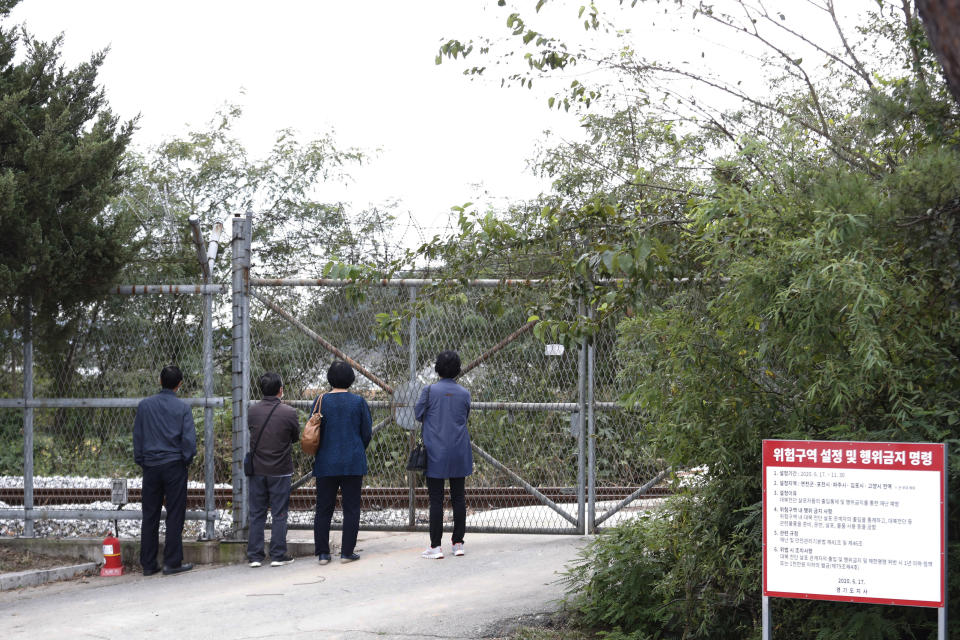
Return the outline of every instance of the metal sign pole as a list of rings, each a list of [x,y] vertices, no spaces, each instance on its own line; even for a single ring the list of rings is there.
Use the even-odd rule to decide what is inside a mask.
[[[769,596],[762,595],[762,640],[771,640],[770,617],[770,607]],[[762,594],[766,587],[766,557],[767,551],[766,528],[765,524],[766,513],[762,514],[764,525],[762,534],[761,555],[761,572]],[[763,485],[765,488],[765,480]]]
[[[943,606],[938,609],[938,640],[947,640],[947,620],[948,592],[947,587],[948,565],[948,534],[949,530],[948,523],[948,490],[949,485],[948,480],[949,475],[948,462],[948,445],[944,443],[943,480],[943,524],[944,528],[943,535],[942,581]]]
[[[762,640],[771,640],[770,619],[770,607],[769,602],[770,598],[767,596],[762,596]]]

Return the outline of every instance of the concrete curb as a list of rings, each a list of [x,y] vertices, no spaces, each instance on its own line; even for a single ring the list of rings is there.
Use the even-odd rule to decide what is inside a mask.
[[[82,538],[61,539],[49,538],[0,538],[0,545],[4,545],[36,552],[77,558],[91,561],[99,564],[103,564],[102,539]],[[184,550],[184,561],[196,564],[243,564],[247,563],[246,552],[246,542],[218,541],[206,541],[198,542],[185,540],[183,544]],[[139,571],[138,561],[140,549],[140,541],[135,539],[123,539],[121,543],[121,552],[124,567],[128,570]],[[312,542],[292,540],[288,539],[288,553],[296,557],[310,556],[314,554],[314,546]],[[163,544],[162,538],[159,547],[162,554]]]
[[[98,563],[91,562],[82,564],[39,570],[32,570],[10,573],[0,574],[0,591],[4,591],[23,587],[40,585],[44,583],[73,578],[84,573],[96,571]]]
[[[0,544],[42,553],[53,553],[63,555],[71,555],[92,561],[86,563],[40,570],[30,570],[0,574],[0,591],[4,591],[77,577],[88,572],[94,573],[103,561],[102,550],[102,540],[85,538],[65,539],[21,538],[0,538]],[[246,542],[211,541],[203,542],[184,542],[184,561],[199,564],[246,564]],[[127,573],[138,573],[139,540],[121,540],[123,563]],[[313,556],[314,551],[313,542],[288,540],[288,554],[297,557]],[[163,544],[161,540],[160,547],[162,553]]]

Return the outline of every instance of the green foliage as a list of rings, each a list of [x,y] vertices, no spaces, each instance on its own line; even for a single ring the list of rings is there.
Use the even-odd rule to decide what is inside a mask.
[[[559,161],[556,157],[571,153],[582,161],[589,156],[589,148],[561,149],[544,161],[544,172],[565,172],[558,176],[558,187],[566,191],[526,206],[516,206],[502,216],[477,212],[467,205],[459,209],[459,231],[445,238],[435,237],[394,264],[442,263],[438,277],[450,286],[478,277],[541,280],[537,295],[523,300],[529,319],[537,321],[536,337],[572,346],[595,333],[608,318],[616,318],[636,301],[636,289],[646,287],[652,280],[670,277],[681,269],[686,258],[674,254],[678,225],[684,221],[672,217],[691,194],[687,185],[665,186],[645,182],[636,169],[629,169],[630,181],[620,188],[585,197],[585,191],[606,187],[617,175],[593,175],[588,169],[575,178],[565,171],[573,161]],[[562,316],[582,302],[592,305],[598,313],[596,318]],[[448,286],[429,292],[451,297]]]
[[[207,235],[217,222],[227,225],[223,243],[229,242],[230,220],[236,214],[253,213],[255,268],[265,264],[270,276],[309,275],[319,277],[322,265],[336,255],[358,263],[358,257],[347,255],[351,248],[361,246],[378,222],[389,224],[389,216],[377,211],[362,213],[353,225],[341,204],[325,202],[317,197],[316,189],[319,181],[344,179],[346,167],[364,158],[356,149],[340,149],[330,134],[304,143],[290,130],[280,130],[270,151],[262,157],[253,157],[232,132],[235,123],[242,113],[238,106],[226,105],[205,127],[166,141],[142,155],[130,156],[131,174],[114,206],[139,220],[137,235],[145,244],[138,255],[137,265],[124,274],[129,282],[200,282],[201,275],[187,219],[195,215]],[[226,258],[217,261],[214,276],[215,282],[229,280],[230,264]]]
[[[743,637],[748,635],[755,621],[751,617],[753,605],[745,594],[760,578],[759,569],[747,560],[759,547],[758,538],[752,538],[753,527],[742,529],[728,541],[711,536],[716,519],[729,517],[721,513],[710,519],[709,514],[719,510],[697,507],[700,498],[682,491],[663,512],[629,522],[608,531],[585,549],[580,559],[566,573],[567,584],[579,596],[570,603],[584,625],[620,630],[638,638],[712,637]]]
[[[120,190],[121,160],[133,130],[133,122],[120,123],[107,106],[104,92],[95,84],[105,53],[97,53],[74,69],[65,69],[60,60],[61,37],[49,43],[34,40],[25,32],[4,26],[0,31],[0,138],[3,142],[0,160],[0,294],[4,307],[22,311],[28,298],[37,312],[34,331],[46,341],[60,342],[71,314],[109,285],[130,257],[128,220],[104,210],[112,197]],[[0,15],[5,15],[14,4],[5,2]]]
[[[694,3],[694,19],[765,47],[770,93],[758,96],[729,81],[639,56],[629,45],[598,61],[625,86],[635,87],[633,105],[612,115],[590,115],[584,120],[596,133],[590,142],[551,149],[539,160],[542,170],[555,177],[556,194],[529,208],[518,207],[497,221],[489,214],[463,220],[456,244],[468,263],[525,267],[551,281],[551,301],[531,305],[542,338],[593,336],[599,323],[618,320],[623,402],[644,412],[646,452],[678,468],[695,468],[698,480],[676,485],[680,493],[655,515],[602,534],[570,572],[571,602],[583,622],[632,638],[759,638],[761,493],[760,448],[762,438],[948,442],[951,451],[949,493],[960,492],[960,406],[955,389],[960,388],[960,157],[957,107],[947,91],[911,6],[877,3],[854,47],[835,21],[843,50],[818,49],[827,75],[814,71],[808,55],[793,55],[771,32],[817,45],[814,35],[794,32],[785,17],[748,2]],[[930,610],[778,600],[775,605],[776,633],[796,638],[864,638],[931,637],[936,617]],[[515,48],[533,59],[529,76],[562,67],[548,58],[553,49],[519,16],[509,18]],[[569,301],[583,295],[596,310],[596,318],[556,318],[563,296]],[[594,103],[606,88],[579,86],[580,79],[560,101]],[[954,498],[949,505],[950,540],[959,539],[960,507]],[[459,264],[441,242],[421,253]],[[733,99],[741,105],[733,110],[715,107],[709,96]],[[450,51],[486,55],[483,49],[459,44]],[[692,83],[688,94],[668,82],[677,77]],[[825,16],[833,23],[835,6],[828,1]],[[571,52],[579,65],[589,59],[582,52]],[[585,26],[602,29],[601,17]],[[955,587],[948,607],[958,606]]]
[[[545,627],[537,626],[521,626],[514,631],[512,635],[508,636],[506,640],[623,640],[622,636],[618,637],[610,634],[597,634],[593,631],[572,626],[561,617],[554,615],[561,618],[557,621],[548,619]],[[536,624],[540,625],[539,619]]]
[[[94,53],[89,61],[67,70],[60,60],[61,37],[47,44],[33,39],[26,31],[4,27],[0,32],[0,184],[0,295],[3,311],[0,316],[1,394],[19,393],[23,382],[16,370],[22,363],[22,339],[33,334],[38,396],[54,382],[66,386],[71,376],[59,364],[74,361],[76,331],[99,315],[99,299],[133,257],[139,244],[131,239],[134,219],[109,207],[112,198],[120,191],[127,169],[122,160],[135,123],[122,123],[109,111],[103,90],[95,83],[106,53]],[[87,437],[80,417],[63,410],[55,412],[37,411],[37,472],[62,473],[79,460],[92,460],[116,449],[117,439],[92,433]],[[15,473],[22,470],[22,432],[8,421],[21,413],[5,411],[0,436],[0,472]],[[49,419],[62,427],[65,437],[54,445],[42,430]],[[36,315],[25,324],[26,303],[30,303]],[[14,1],[0,5],[0,15],[6,16]]]
[[[0,411],[0,475],[15,474],[23,468],[23,416],[22,411]]]
[[[240,109],[228,106],[205,128],[168,141],[142,154],[128,153],[120,193],[111,201],[106,215],[128,223],[122,236],[132,258],[117,277],[128,283],[197,283],[203,279],[186,219],[197,216],[205,233],[234,213],[254,212],[255,253],[269,268],[267,275],[321,275],[322,265],[339,255],[358,262],[361,254],[374,263],[390,259],[383,251],[383,237],[390,233],[390,209],[365,211],[351,219],[338,203],[322,203],[314,193],[318,180],[342,178],[345,166],[361,158],[356,150],[339,150],[330,135],[302,144],[288,131],[281,131],[272,150],[262,158],[253,158],[231,133]],[[199,296],[104,296],[61,312],[57,319],[60,341],[36,343],[35,394],[40,397],[138,397],[156,392],[159,367],[174,361],[185,372],[184,395],[202,395],[202,301]],[[132,410],[61,409],[35,412],[37,473],[90,473],[108,466],[112,472],[136,473],[129,450]],[[230,330],[222,296],[214,300],[214,396],[230,395]],[[19,319],[0,314],[5,359],[0,367],[3,394],[19,394],[22,381],[17,371],[20,361]],[[216,478],[229,478],[231,450],[229,423],[216,411]],[[215,265],[213,281],[229,280],[229,249],[224,249]],[[16,474],[22,465],[22,446],[16,445],[4,459],[4,468]],[[276,357],[291,360],[288,346],[277,344]],[[276,319],[256,317],[265,327],[276,328]],[[229,242],[229,222],[221,244]],[[202,410],[194,416],[199,427]]]
[[[638,523],[632,529],[603,536],[572,576],[576,602],[586,621],[635,631],[638,637],[756,637],[759,617],[760,524],[760,441],[764,438],[957,442],[960,336],[957,313],[958,242],[954,229],[960,192],[960,156],[952,145],[937,145],[928,138],[881,175],[852,163],[818,165],[795,157],[777,188],[755,173],[748,184],[715,181],[711,197],[689,208],[695,221],[684,240],[702,260],[703,279],[697,287],[673,288],[647,303],[643,313],[620,324],[625,379],[634,381],[625,401],[650,415],[649,445],[672,465],[705,468],[704,482],[666,507],[663,516]],[[927,637],[936,622],[931,611],[787,600],[776,602],[776,621],[795,638],[864,638]],[[951,538],[956,540],[957,503],[950,503]],[[616,603],[602,594],[614,582],[621,585]],[[960,475],[954,469],[949,479],[951,495],[960,489]],[[619,552],[630,540],[637,542],[636,555]],[[748,167],[734,159],[735,166],[746,176]],[[951,469],[960,459],[952,446]]]

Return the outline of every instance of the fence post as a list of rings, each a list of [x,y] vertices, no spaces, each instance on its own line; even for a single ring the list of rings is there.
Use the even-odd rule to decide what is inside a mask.
[[[586,441],[585,437],[586,421],[586,395],[587,373],[587,338],[583,337],[579,342],[578,355],[578,386],[577,395],[578,415],[577,450],[577,477],[578,528],[581,534],[587,534],[585,482]],[[578,301],[578,315],[581,319],[585,313],[585,304],[582,298]]]
[[[241,415],[242,423],[243,455],[240,464],[240,474],[243,480],[243,494],[244,498],[241,508],[243,537],[247,538],[249,519],[249,506],[246,497],[248,493],[248,481],[242,470],[242,462],[243,458],[249,450],[249,436],[248,413],[251,397],[251,352],[250,285],[249,281],[252,261],[252,211],[247,211],[244,221],[244,230],[243,245],[245,258],[242,267],[242,303],[243,307],[242,322],[242,355],[242,403],[244,408]]]
[[[409,402],[417,401],[412,395],[414,392],[414,382],[417,376],[417,320],[415,307],[417,287],[409,287],[409,299],[412,310],[409,331],[409,382],[410,396],[404,401]],[[409,504],[408,519],[408,527],[413,528],[416,523],[416,495],[417,471],[408,471],[408,500]],[[408,451],[412,451],[416,441],[416,429],[409,429],[408,434]]]
[[[596,462],[595,439],[595,340],[593,335],[588,338],[587,349],[587,448],[588,470],[588,525],[587,532],[591,534],[596,533]],[[595,320],[595,312],[592,304],[588,311],[589,320]]]
[[[249,301],[247,295],[247,287],[249,282],[250,246],[248,242],[249,217],[244,218],[239,214],[234,214],[232,230],[232,314],[233,318],[232,335],[232,468],[233,503],[232,513],[235,535],[239,540],[245,538],[247,526],[246,478],[243,472],[243,460],[248,447],[247,417],[249,390],[248,356],[246,352],[248,333],[246,325],[249,319]]]
[[[34,410],[32,406],[25,406],[23,417],[24,441],[23,447],[24,457],[23,479],[24,485],[24,537],[34,537],[34,521],[32,515],[34,498],[33,491],[34,469]],[[26,298],[24,308],[24,339],[23,352],[24,360],[23,364],[24,386],[23,394],[26,405],[33,399],[34,386],[33,363],[32,319],[33,315],[31,298]]]
[[[216,509],[214,492],[215,476],[214,458],[215,454],[214,408],[208,404],[204,409],[204,472],[205,494],[205,508],[208,518],[205,525],[205,535],[206,539],[212,539],[215,534],[214,522],[210,517]],[[203,330],[204,394],[207,399],[212,398],[214,393],[213,330],[212,322],[213,308],[213,293],[205,293],[203,297],[204,302],[203,317]],[[205,284],[210,284],[212,279],[209,275],[205,275]]]

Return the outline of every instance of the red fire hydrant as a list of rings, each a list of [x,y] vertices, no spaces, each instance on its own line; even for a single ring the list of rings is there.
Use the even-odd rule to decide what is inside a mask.
[[[104,564],[101,569],[100,576],[121,576],[123,573],[120,542],[116,537],[110,535],[103,540],[103,548]]]

